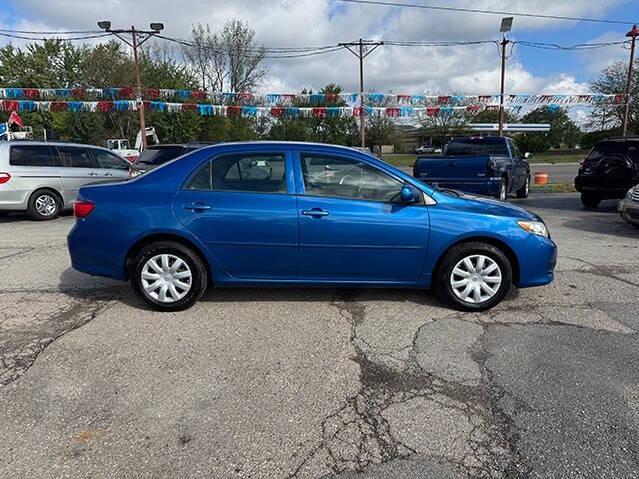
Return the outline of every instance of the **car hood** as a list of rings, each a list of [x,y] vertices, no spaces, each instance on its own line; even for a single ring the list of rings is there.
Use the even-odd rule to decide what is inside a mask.
[[[526,219],[528,220],[543,221],[540,216],[520,206],[505,202],[496,199],[466,194],[461,194],[461,199],[465,200],[474,210],[482,213],[499,216]]]

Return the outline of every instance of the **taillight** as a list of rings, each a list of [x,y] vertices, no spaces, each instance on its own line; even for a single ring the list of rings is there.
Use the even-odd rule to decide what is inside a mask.
[[[89,201],[85,200],[79,200],[73,203],[73,208],[74,216],[79,219],[82,218],[86,218],[95,208],[95,204]]]
[[[11,179],[11,175],[8,173],[4,172],[0,172],[0,184],[2,184],[6,183]]]

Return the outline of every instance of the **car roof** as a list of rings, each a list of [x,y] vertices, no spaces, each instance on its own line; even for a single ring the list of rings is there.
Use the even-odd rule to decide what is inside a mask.
[[[630,137],[626,138],[620,137],[612,137],[610,138],[604,139],[597,142],[597,143],[612,142],[618,143],[619,142],[634,142],[639,141],[639,137]]]
[[[259,140],[257,141],[227,142],[203,147],[202,149],[223,149],[229,147],[234,149],[246,146],[254,147],[260,145],[273,147],[290,148],[321,148],[339,150],[346,152],[351,152],[358,151],[351,147],[347,146],[332,144],[312,142],[290,141],[283,141]]]
[[[107,148],[95,145],[74,143],[57,141],[49,141],[25,140],[10,140],[2,143],[6,143],[11,146],[12,145],[18,145],[49,146],[68,146],[99,149],[111,152],[112,151]]]

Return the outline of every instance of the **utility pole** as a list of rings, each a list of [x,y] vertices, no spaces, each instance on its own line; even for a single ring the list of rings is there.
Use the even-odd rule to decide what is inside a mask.
[[[147,145],[144,106],[141,83],[141,79],[138,52],[138,48],[145,42],[153,36],[157,34],[164,29],[163,23],[150,23],[150,31],[138,30],[133,26],[129,29],[111,29],[111,21],[99,21],[98,26],[105,31],[114,35],[132,48],[134,58],[136,82],[136,100],[138,108],[140,120],[140,129],[142,150],[146,149]],[[121,35],[124,34],[131,34],[131,42]]]
[[[507,17],[502,19],[500,28],[500,32],[503,36],[501,43],[501,67],[500,90],[499,120],[498,134],[501,138],[504,133],[504,118],[505,114],[504,107],[505,74],[506,60],[506,50],[507,46],[510,42],[504,34],[510,31],[512,27],[513,17]]]
[[[636,39],[639,34],[639,28],[634,24],[633,27],[625,36],[631,38],[630,59],[628,70],[626,91],[625,96],[625,100],[623,124],[623,137],[627,139],[628,133],[629,112],[631,100],[631,93],[635,47]]]
[[[379,41],[367,41],[360,38],[358,42],[340,43],[338,45],[346,48],[359,59],[360,87],[360,123],[361,147],[365,148],[365,113],[364,90],[364,58],[374,51],[379,46],[383,45],[383,42]],[[356,51],[353,47],[359,47]]]

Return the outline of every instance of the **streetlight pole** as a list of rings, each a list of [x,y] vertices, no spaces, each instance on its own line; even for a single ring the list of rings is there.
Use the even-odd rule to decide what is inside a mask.
[[[500,32],[504,35],[501,42],[501,65],[500,88],[499,122],[498,133],[501,138],[504,133],[504,118],[505,114],[504,107],[505,79],[506,55],[506,48],[510,41],[506,38],[505,33],[510,31],[512,27],[513,17],[507,17],[502,19],[500,28]]]
[[[626,91],[625,96],[625,100],[623,124],[623,137],[627,139],[628,133],[629,112],[631,99],[631,93],[635,47],[636,39],[639,34],[639,28],[634,24],[633,27],[625,36],[631,38],[630,59],[628,70]]]
[[[365,113],[364,90],[364,58],[370,54],[374,50],[381,45],[383,45],[383,42],[367,41],[360,39],[356,42],[344,43],[339,43],[338,45],[345,47],[359,59],[360,87],[360,124],[361,146],[363,149],[365,146]],[[359,47],[356,51],[352,47]],[[367,50],[366,51],[366,47],[373,47]]]
[[[141,79],[138,52],[138,47],[154,35],[159,33],[165,26],[161,23],[150,23],[151,30],[146,31],[142,30],[137,30],[134,25],[129,29],[111,29],[111,21],[99,21],[98,26],[105,31],[114,35],[132,48],[134,58],[136,82],[136,100],[138,108],[140,121],[141,146],[143,151],[147,146],[144,103],[142,96]],[[131,34],[131,42],[121,35],[124,34]]]

